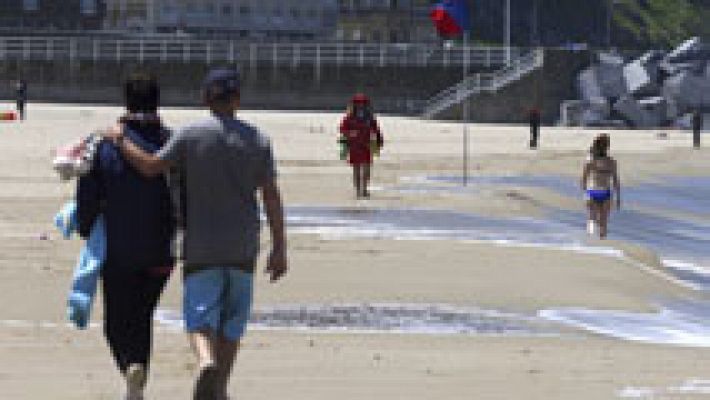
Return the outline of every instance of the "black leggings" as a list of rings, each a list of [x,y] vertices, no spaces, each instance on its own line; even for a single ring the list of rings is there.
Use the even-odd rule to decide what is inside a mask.
[[[151,354],[153,316],[160,296],[169,278],[169,273],[152,273],[147,270],[134,271],[128,268],[121,268],[117,266],[112,266],[105,269],[103,275],[104,321],[104,333],[107,341],[119,370],[124,374],[129,366],[133,364],[141,364],[148,368]]]
[[[25,102],[23,101],[17,101],[16,106],[19,118],[22,120],[26,119],[25,118]]]

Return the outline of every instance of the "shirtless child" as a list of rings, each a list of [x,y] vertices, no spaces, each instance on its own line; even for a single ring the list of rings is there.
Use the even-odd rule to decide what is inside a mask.
[[[590,150],[590,156],[584,167],[581,182],[581,187],[586,193],[589,216],[587,226],[588,233],[594,236],[597,232],[601,239],[606,238],[608,221],[612,206],[612,199],[615,198],[617,208],[621,208],[621,199],[620,192],[621,188],[616,160],[609,156],[610,138],[608,134],[600,134],[594,141]]]

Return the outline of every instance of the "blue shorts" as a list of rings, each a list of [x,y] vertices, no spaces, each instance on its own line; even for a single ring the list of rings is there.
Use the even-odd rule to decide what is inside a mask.
[[[590,200],[597,203],[604,203],[612,198],[612,194],[611,190],[607,189],[602,190],[588,189],[587,191],[587,195]]]
[[[185,325],[187,332],[194,332],[204,330],[209,330],[229,340],[237,341],[244,335],[251,311],[253,292],[253,274],[242,271],[235,268],[215,267],[197,271],[186,275],[184,281],[184,293],[183,306]]]

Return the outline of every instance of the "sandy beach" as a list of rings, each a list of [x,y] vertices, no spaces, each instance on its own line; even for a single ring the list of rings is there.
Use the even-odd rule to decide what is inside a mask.
[[[574,189],[588,147],[597,130],[543,128],[540,151],[528,150],[526,126],[470,125],[471,182],[465,189],[458,184],[461,174],[461,125],[387,116],[379,117],[387,144],[375,168],[372,200],[354,201],[348,167],[337,158],[336,129],[340,114],[246,111],[240,115],[272,137],[289,221],[290,276],[273,286],[260,274],[257,280],[256,309],[274,320],[255,325],[247,336],[231,389],[237,399],[611,399],[618,398],[689,399],[710,397],[710,331],[705,274],[710,212],[700,207],[707,202],[710,146],[694,151],[688,131],[611,131],[612,153],[620,162],[623,183],[631,188],[623,211],[612,217],[611,240],[604,244],[585,238],[582,196]],[[30,104],[28,122],[0,123],[0,300],[5,306],[0,314],[0,399],[117,399],[121,385],[98,326],[81,333],[65,324],[65,297],[81,242],[62,240],[50,224],[55,213],[73,194],[73,183],[61,183],[51,168],[51,149],[113,122],[121,113],[118,107]],[[148,399],[189,399],[195,365],[178,322],[167,318],[156,322],[154,358]],[[180,310],[180,274],[174,274],[160,307],[169,316]],[[171,127],[207,114],[202,110],[166,109],[161,113]],[[318,318],[319,310],[346,305],[363,312],[356,318]],[[284,322],[283,316],[294,310],[310,310],[316,317],[315,329],[296,317]],[[395,308],[413,321],[388,325],[377,321]],[[429,310],[431,329],[420,321],[412,308]],[[93,322],[100,323],[102,307],[96,306]],[[436,307],[442,307],[445,317],[430,317]]]

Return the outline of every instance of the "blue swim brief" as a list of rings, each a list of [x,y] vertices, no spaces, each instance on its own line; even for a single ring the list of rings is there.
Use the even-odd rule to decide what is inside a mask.
[[[228,340],[237,341],[244,335],[251,311],[253,292],[253,274],[235,268],[225,267],[214,267],[203,269],[187,274],[184,279],[184,291],[183,308],[186,332],[195,332],[203,330],[208,330],[220,335]]]
[[[588,188],[587,193],[588,199],[597,203],[604,203],[612,198],[612,191],[608,189],[601,190],[589,189]]]

